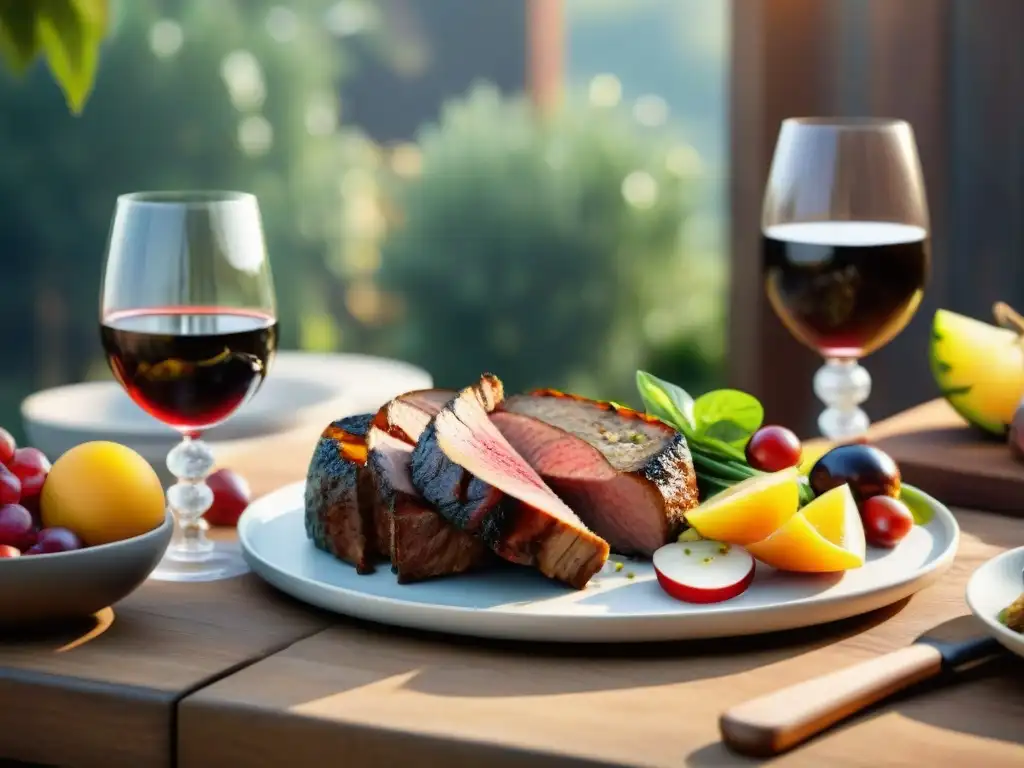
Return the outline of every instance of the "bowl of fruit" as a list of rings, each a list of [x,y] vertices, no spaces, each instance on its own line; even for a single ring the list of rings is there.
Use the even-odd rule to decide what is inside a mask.
[[[52,465],[44,454],[33,447],[17,447],[5,429],[0,433],[0,625],[18,626],[83,617],[114,604],[133,592],[150,574],[162,558],[173,533],[173,520],[166,509],[163,489],[158,477],[143,457],[121,444],[100,441],[82,444],[64,454]]]

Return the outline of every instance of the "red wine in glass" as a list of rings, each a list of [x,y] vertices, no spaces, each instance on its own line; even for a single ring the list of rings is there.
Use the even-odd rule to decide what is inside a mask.
[[[922,171],[912,128],[903,120],[871,117],[853,118],[805,117],[782,121],[765,192],[761,221],[763,273],[767,297],[778,317],[795,338],[821,354],[825,362],[814,376],[814,392],[826,406],[817,420],[821,434],[831,440],[844,441],[864,436],[871,422],[861,406],[871,394],[871,376],[859,360],[884,346],[905,328],[922,301],[930,263],[929,216]]]
[[[169,451],[165,464],[176,481],[166,490],[167,500],[175,520],[175,535],[150,579],[173,581],[205,581],[229,578],[249,570],[236,544],[207,536],[202,518],[213,502],[213,494],[205,479],[216,464],[212,449],[202,438],[205,431],[227,420],[256,393],[267,375],[277,348],[276,298],[258,203],[252,194],[227,191],[137,192],[119,196],[110,230],[101,288],[100,337],[111,371],[130,398],[146,412],[181,435],[182,440]]]
[[[763,260],[767,296],[777,315],[796,338],[828,359],[859,359],[885,345],[905,327],[921,302],[929,270],[929,245],[926,231],[922,227],[882,222],[835,221],[779,224],[765,229],[763,236]]]
[[[275,318],[256,311],[211,307],[169,307],[119,312],[107,317],[101,324],[101,340],[112,371],[131,398],[146,412],[183,433],[195,435],[225,420],[250,398],[262,383],[277,348],[277,324]]]

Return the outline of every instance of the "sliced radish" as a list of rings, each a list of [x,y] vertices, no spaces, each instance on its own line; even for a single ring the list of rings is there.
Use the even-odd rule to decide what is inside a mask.
[[[707,540],[668,544],[656,550],[653,556],[653,564],[659,584],[666,593],[679,600],[694,603],[711,603],[724,601],[742,594],[752,582],[755,570],[755,561],[745,549]]]

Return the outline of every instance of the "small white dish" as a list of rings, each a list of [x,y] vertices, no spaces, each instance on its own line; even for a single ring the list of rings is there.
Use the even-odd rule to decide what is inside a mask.
[[[1024,657],[1024,635],[1011,630],[999,622],[998,615],[1024,593],[1024,581],[1021,576],[1024,569],[1024,546],[1003,553],[981,565],[970,578],[966,591],[966,600],[973,614],[983,623],[987,630],[1000,644],[1017,655]]]
[[[754,582],[744,594],[723,603],[699,605],[676,601],[659,588],[651,563],[614,557],[584,590],[576,591],[547,579],[532,569],[510,566],[400,586],[385,562],[371,575],[358,575],[352,567],[315,548],[305,535],[303,503],[304,482],[284,487],[250,505],[238,524],[239,543],[251,569],[272,585],[302,601],[338,613],[385,624],[457,634],[503,639],[560,642],[612,642],[655,641],[747,635],[821,624],[868,612],[899,601],[937,580],[953,561],[959,541],[959,526],[947,507],[926,496],[935,513],[928,525],[916,526],[895,550],[870,549],[865,567],[842,574],[818,576],[781,573],[758,563]],[[624,561],[624,567],[616,572],[614,560]]]
[[[404,362],[370,356],[342,354],[314,354],[284,350],[277,355],[266,381],[257,394],[225,423],[208,431],[203,438],[212,443],[241,440],[284,431],[308,422],[329,420],[364,410],[372,410],[402,392],[433,386],[428,372]],[[181,438],[176,432],[141,410],[114,380],[61,386],[36,393],[23,400],[21,410],[29,442],[54,460],[75,445],[92,440],[109,440],[129,445],[161,470],[167,453]]]

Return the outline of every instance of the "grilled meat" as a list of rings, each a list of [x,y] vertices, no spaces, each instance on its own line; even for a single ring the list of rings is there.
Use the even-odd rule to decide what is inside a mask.
[[[476,567],[485,562],[489,553],[481,539],[457,528],[427,505],[412,485],[409,469],[413,446],[376,427],[371,427],[367,443],[369,453],[368,464],[375,486],[373,495],[374,515],[378,523],[379,542],[385,543],[398,583],[409,583],[435,577],[460,573]]]
[[[422,434],[412,454],[411,473],[413,484],[425,499],[458,528],[479,536],[498,556],[515,563],[535,566],[545,575],[582,589],[606,561],[609,550],[608,543],[590,531],[507,441],[488,416],[504,398],[503,385],[495,376],[485,375],[477,386],[465,389],[437,415]]]
[[[684,513],[698,504],[696,477],[685,438],[670,426],[631,409],[548,390],[509,397],[491,417],[501,433],[591,530],[609,542],[612,549],[620,554],[650,556],[659,547],[675,538],[684,526]]]
[[[358,573],[371,573],[378,550],[373,512],[373,482],[366,468],[367,451],[366,436],[374,415],[364,414],[335,421],[323,431],[315,449],[309,466],[305,491],[305,524],[307,535],[317,547],[355,566]]]

